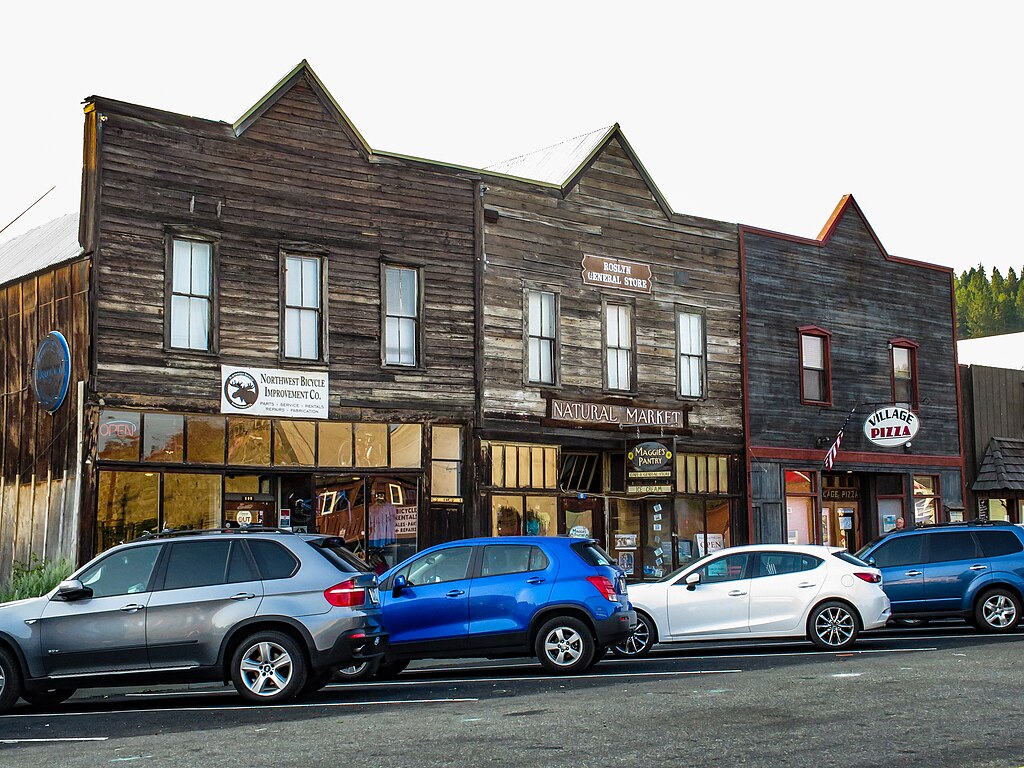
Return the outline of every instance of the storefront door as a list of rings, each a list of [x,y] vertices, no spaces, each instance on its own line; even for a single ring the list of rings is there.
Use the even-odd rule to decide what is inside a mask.
[[[824,502],[822,506],[822,531],[823,543],[830,546],[842,547],[852,552],[858,548],[857,524],[859,517],[858,505],[854,502]]]
[[[603,501],[598,498],[561,498],[559,502],[558,521],[558,534],[597,539],[604,546],[605,542],[605,534]]]

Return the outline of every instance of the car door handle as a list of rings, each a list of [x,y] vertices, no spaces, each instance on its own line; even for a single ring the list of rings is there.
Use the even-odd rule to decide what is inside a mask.
[[[535,585],[540,584],[545,582],[545,578],[541,577],[534,577],[527,579],[527,583]]]
[[[464,594],[464,590],[453,589],[446,593],[446,597],[456,597],[460,596]]]
[[[798,588],[810,588],[816,586],[816,583],[804,582],[797,585]]]
[[[905,575],[910,576],[918,576],[922,575],[922,572],[918,570],[910,570],[912,571],[907,571]]]
[[[733,590],[729,592],[728,591],[728,595],[733,597],[738,596],[743,596],[748,595],[746,591],[737,590]]]
[[[255,598],[257,596],[253,593],[249,592],[241,592],[231,596],[231,600],[246,600]]]
[[[969,570],[974,571],[979,571],[987,569],[986,565],[977,564],[979,565],[974,565],[969,568]]]
[[[132,613],[136,612],[145,608],[145,605],[139,604],[129,604],[122,607],[120,611],[128,613]]]

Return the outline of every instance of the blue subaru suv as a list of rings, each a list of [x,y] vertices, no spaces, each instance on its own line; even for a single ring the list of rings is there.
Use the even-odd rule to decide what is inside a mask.
[[[384,624],[390,634],[390,645],[382,663],[368,662],[350,680],[373,675],[388,677],[399,673],[412,659],[475,656],[490,658],[534,655],[548,672],[571,674],[585,670],[605,655],[607,648],[628,638],[636,625],[636,614],[629,603],[624,574],[594,540],[563,537],[524,536],[459,540],[429,548],[379,576]]]
[[[943,524],[891,532],[870,543],[857,552],[857,557],[882,571],[882,588],[890,599],[894,621],[898,623],[922,623],[933,618],[961,617],[979,629],[990,632],[1009,632],[1016,628],[1021,620],[1024,591],[1024,527],[1013,523],[979,522]]]

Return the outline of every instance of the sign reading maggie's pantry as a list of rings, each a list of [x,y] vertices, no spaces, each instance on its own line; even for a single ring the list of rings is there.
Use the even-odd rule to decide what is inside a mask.
[[[651,269],[648,265],[611,258],[589,255],[584,255],[582,261],[582,276],[584,284],[602,287],[606,287],[647,294],[651,294],[653,278]]]
[[[626,453],[626,477],[627,493],[670,493],[672,488],[674,464],[671,444],[658,441],[629,442]]]
[[[327,419],[329,414],[329,390],[327,373],[275,369],[247,368],[221,365],[221,413],[243,415]]]

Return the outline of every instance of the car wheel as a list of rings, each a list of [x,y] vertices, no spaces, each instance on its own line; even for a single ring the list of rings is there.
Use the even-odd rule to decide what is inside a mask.
[[[0,649],[0,714],[10,711],[22,692],[22,682],[21,671],[15,659],[5,650]]]
[[[51,690],[24,690],[21,694],[21,698],[33,706],[46,708],[56,706],[62,703],[71,697],[76,691],[76,689],[53,689]]]
[[[556,617],[546,622],[541,628],[535,640],[535,653],[542,666],[550,672],[561,674],[573,674],[585,670],[590,664],[596,649],[596,643],[590,630],[581,620],[570,617]]]
[[[830,601],[817,606],[812,612],[808,622],[808,637],[818,648],[831,651],[847,649],[855,643],[859,632],[859,624],[857,616],[851,608],[845,604],[835,601]]]
[[[609,651],[608,646],[601,646],[596,648],[589,666],[593,667],[607,656]]]
[[[313,694],[327,686],[334,678],[334,672],[330,670],[317,673],[310,672],[300,695],[305,696]]]
[[[394,660],[392,661],[384,661],[380,663],[375,674],[376,679],[393,679],[406,669],[410,662],[409,660]]]
[[[377,672],[381,662],[379,656],[370,660],[360,662],[338,669],[336,675],[340,682],[354,682],[372,678]]]
[[[1003,588],[997,588],[985,592],[978,600],[975,607],[974,618],[978,629],[985,632],[999,633],[1013,631],[1021,621],[1021,602],[1015,594]]]
[[[643,614],[637,613],[637,626],[633,633],[625,640],[611,647],[613,654],[621,658],[636,658],[648,654],[657,640],[657,634],[653,621]]]
[[[240,644],[233,655],[231,665],[231,677],[237,691],[246,700],[256,703],[276,703],[294,698],[305,688],[308,676],[308,666],[303,652],[298,643],[288,635],[274,631],[264,631],[249,636]]]

